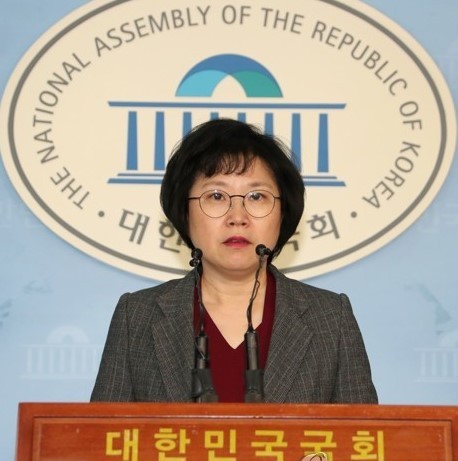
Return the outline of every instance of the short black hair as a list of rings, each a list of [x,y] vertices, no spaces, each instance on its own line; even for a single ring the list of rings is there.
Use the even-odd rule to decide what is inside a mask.
[[[304,182],[292,159],[291,151],[275,136],[264,134],[255,126],[236,120],[224,118],[211,120],[195,127],[181,141],[174,150],[167,165],[161,188],[160,199],[163,211],[189,248],[194,248],[188,232],[188,199],[190,190],[198,176],[210,177],[219,174],[243,173],[250,167],[255,159],[260,159],[272,172],[277,184],[281,198],[281,225],[279,237],[270,260],[278,254],[296,230],[304,211]]]

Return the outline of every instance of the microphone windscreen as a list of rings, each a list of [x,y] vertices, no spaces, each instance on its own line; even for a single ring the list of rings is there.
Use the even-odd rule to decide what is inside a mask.
[[[198,248],[194,248],[191,253],[192,258],[195,259],[200,260],[202,258],[203,254],[202,250],[201,250]]]
[[[200,263],[203,254],[202,251],[198,248],[194,248],[191,253],[192,258],[190,262],[189,261],[190,266],[195,267],[197,267]]]
[[[273,252],[263,244],[258,244],[256,247],[256,254],[260,256],[267,256],[271,254]]]

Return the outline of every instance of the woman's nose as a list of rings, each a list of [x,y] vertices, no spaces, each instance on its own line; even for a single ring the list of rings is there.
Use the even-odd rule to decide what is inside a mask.
[[[242,197],[236,196],[231,198],[231,202],[229,210],[227,214],[230,222],[246,222],[248,218],[248,214],[244,206],[244,198]]]

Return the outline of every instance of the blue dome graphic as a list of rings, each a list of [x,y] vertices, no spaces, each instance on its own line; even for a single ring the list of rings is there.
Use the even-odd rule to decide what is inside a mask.
[[[176,94],[176,96],[194,96],[203,97],[212,96],[215,89],[222,80],[229,76],[235,79],[242,87],[247,97],[282,97],[282,92],[277,82],[271,73],[263,66],[256,61],[241,55],[231,54],[221,54],[206,59],[200,62],[190,69],[179,84]]]

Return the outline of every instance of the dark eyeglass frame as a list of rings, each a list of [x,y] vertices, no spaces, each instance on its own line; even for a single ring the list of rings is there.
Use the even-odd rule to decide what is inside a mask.
[[[232,207],[232,200],[234,197],[238,197],[242,198],[242,204],[246,212],[251,216],[255,218],[262,218],[266,217],[272,213],[275,207],[276,200],[281,200],[281,196],[275,196],[272,192],[260,189],[257,189],[249,191],[244,195],[238,194],[230,194],[225,191],[217,189],[205,191],[199,196],[195,197],[188,197],[187,200],[198,200],[201,211],[208,217],[216,219],[222,217],[227,214]],[[247,196],[257,192],[268,194],[274,199],[272,207],[270,211],[266,214],[262,216],[258,216],[254,215],[246,208],[245,204],[245,200]],[[229,204],[226,211],[222,214],[218,216],[212,216],[207,213],[202,206],[201,200],[204,195],[210,193],[210,192],[223,194],[229,197]]]

